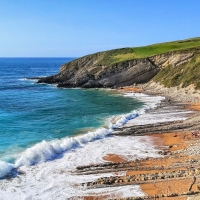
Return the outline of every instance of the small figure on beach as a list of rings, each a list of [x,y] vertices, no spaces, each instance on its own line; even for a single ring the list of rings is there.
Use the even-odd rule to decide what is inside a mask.
[[[200,135],[199,131],[195,131],[191,133],[193,137],[198,138],[200,137],[199,133]]]
[[[190,171],[193,172],[195,171],[195,168],[191,165],[190,167]]]
[[[177,133],[175,133],[174,137],[177,137]]]

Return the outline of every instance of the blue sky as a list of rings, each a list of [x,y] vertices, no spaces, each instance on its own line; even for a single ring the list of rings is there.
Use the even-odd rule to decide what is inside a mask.
[[[164,1],[155,0],[75,0],[0,0],[0,57],[77,57],[96,52],[106,50],[123,47],[130,47],[141,46],[156,43],[200,36],[200,28],[199,24],[200,18],[200,0],[162,0]]]

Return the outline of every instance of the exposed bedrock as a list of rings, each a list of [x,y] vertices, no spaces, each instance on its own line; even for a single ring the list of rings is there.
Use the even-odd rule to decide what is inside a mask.
[[[38,83],[58,84],[58,87],[81,87],[85,88],[102,87],[111,87],[126,86],[131,85],[135,83],[145,83],[152,79],[159,71],[159,70],[167,65],[171,65],[175,67],[188,61],[195,55],[190,52],[171,52],[159,55],[157,55],[147,58],[127,60],[127,61],[120,62],[107,66],[101,63],[102,56],[104,56],[105,52],[101,52],[95,54],[89,55],[75,60],[65,64],[61,66],[59,73],[53,76],[39,78]]]

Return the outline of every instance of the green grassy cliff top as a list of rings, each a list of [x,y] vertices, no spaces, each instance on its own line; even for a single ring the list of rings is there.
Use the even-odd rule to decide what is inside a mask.
[[[180,51],[187,50],[191,48],[199,48],[200,46],[200,37],[196,38],[195,38],[184,40],[182,40],[170,42],[155,44],[141,47],[129,48],[116,49],[108,51],[103,52],[102,51],[100,57],[98,64],[105,65],[110,65],[128,60],[141,58],[150,57],[154,55],[161,54],[168,52],[175,51]]]

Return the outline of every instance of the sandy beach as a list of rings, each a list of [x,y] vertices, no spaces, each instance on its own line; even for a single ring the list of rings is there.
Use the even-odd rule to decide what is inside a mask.
[[[106,161],[109,161],[110,165],[106,164],[96,165],[91,168],[84,168],[78,169],[79,173],[83,172],[88,174],[97,172],[100,173],[111,172],[116,173],[117,176],[100,178],[93,182],[86,183],[89,188],[96,188],[111,187],[129,185],[139,185],[146,196],[135,198],[137,197],[121,198],[124,199],[138,199],[185,200],[200,199],[200,162],[199,164],[200,156],[200,131],[199,127],[200,123],[200,102],[196,102],[196,95],[194,99],[190,96],[189,102],[178,102],[178,104],[182,105],[184,110],[191,110],[195,112],[184,121],[172,122],[169,124],[154,124],[154,126],[149,128],[146,126],[146,131],[143,135],[151,136],[155,147],[156,148],[160,149],[161,158],[148,158],[139,160],[127,161],[122,155],[112,154],[108,154],[102,158]],[[141,88],[136,88],[127,87],[123,88],[119,88],[119,92],[142,92]],[[101,199],[108,198],[103,196],[93,196],[85,197],[86,200]],[[116,172],[126,171],[125,176],[118,176]],[[126,135],[134,134],[134,131],[129,130]],[[170,99],[170,104],[174,104],[173,99]],[[120,130],[122,135],[125,131]],[[168,127],[168,131],[166,130],[166,126]]]

